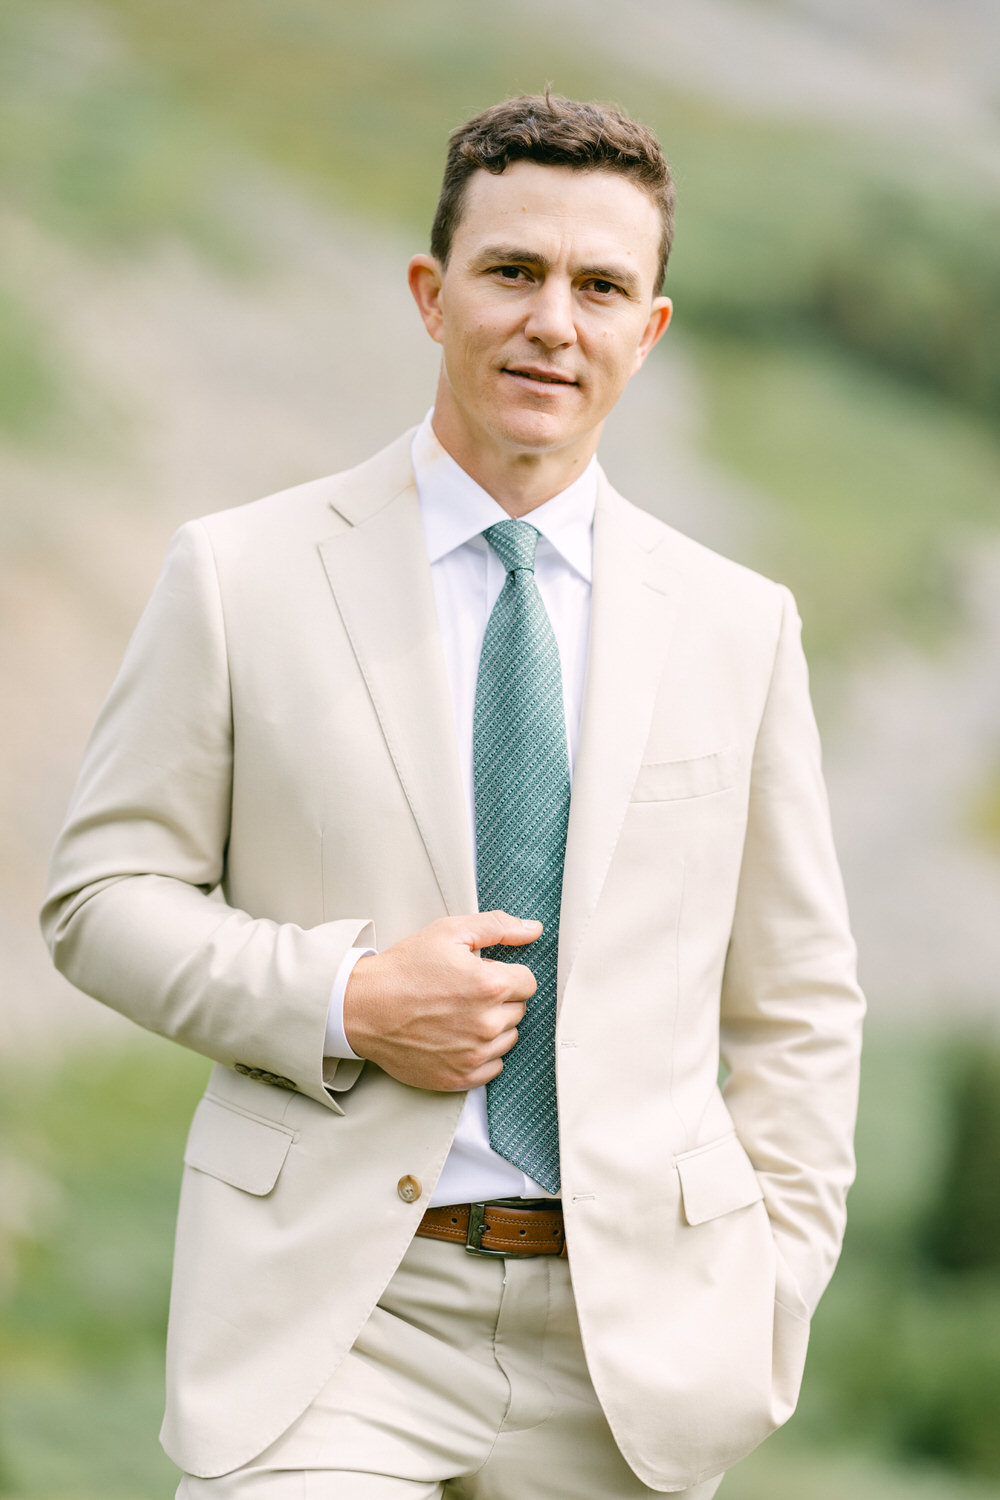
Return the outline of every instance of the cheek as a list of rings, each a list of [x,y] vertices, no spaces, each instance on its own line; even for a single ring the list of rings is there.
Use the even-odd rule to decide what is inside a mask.
[[[607,385],[619,387],[625,384],[637,367],[638,351],[634,342],[616,339],[613,334],[607,334],[602,345],[601,354]]]

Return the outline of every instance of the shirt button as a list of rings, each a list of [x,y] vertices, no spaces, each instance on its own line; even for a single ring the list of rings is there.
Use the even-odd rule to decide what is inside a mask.
[[[397,1193],[400,1199],[407,1203],[414,1203],[421,1195],[421,1186],[419,1181],[410,1175],[405,1175],[397,1182]]]

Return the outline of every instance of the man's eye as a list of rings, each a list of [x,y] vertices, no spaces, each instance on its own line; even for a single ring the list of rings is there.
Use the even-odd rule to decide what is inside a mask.
[[[522,268],[515,266],[502,266],[497,268],[497,274],[504,279],[512,281],[521,279],[526,274]]]
[[[591,282],[591,289],[600,295],[610,295],[618,290],[615,284],[603,279],[597,279]]]

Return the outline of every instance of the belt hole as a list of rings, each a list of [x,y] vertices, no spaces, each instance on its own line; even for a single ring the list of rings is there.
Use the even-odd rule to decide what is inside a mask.
[[[523,1228],[519,1230],[519,1234],[523,1237],[526,1233],[526,1230]]]

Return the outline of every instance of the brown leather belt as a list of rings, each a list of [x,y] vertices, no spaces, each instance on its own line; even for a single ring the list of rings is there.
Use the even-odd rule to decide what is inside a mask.
[[[554,1200],[538,1200],[532,1203],[521,1200],[494,1200],[496,1201],[434,1207],[425,1212],[416,1231],[416,1235],[463,1245],[469,1253],[495,1256],[566,1255],[566,1245],[561,1204]]]

